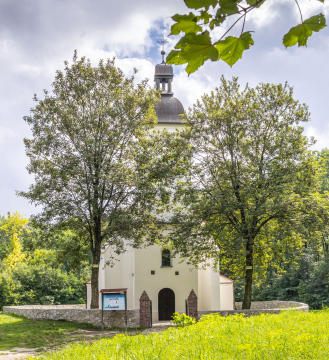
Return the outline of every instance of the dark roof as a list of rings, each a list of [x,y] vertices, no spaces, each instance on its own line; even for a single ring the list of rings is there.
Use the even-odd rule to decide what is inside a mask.
[[[170,96],[161,96],[161,101],[156,104],[155,107],[156,112],[158,120],[158,123],[174,123],[178,124],[182,123],[182,119],[179,115],[184,113],[184,109],[183,106],[179,100],[174,97]]]
[[[173,76],[173,67],[171,65],[161,64],[157,64],[155,68],[155,78],[158,75],[168,75]]]
[[[118,289],[101,289],[100,292],[103,293],[113,293],[122,292],[126,292],[127,290],[127,288],[120,288]]]

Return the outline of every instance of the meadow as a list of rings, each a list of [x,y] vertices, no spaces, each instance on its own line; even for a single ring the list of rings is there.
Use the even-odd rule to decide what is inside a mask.
[[[0,353],[3,351],[10,350],[15,347],[36,348],[46,348],[54,346],[58,346],[62,344],[68,336],[73,337],[71,334],[80,329],[90,329],[91,325],[87,324],[80,324],[63,321],[55,321],[45,320],[41,321],[33,320],[11,314],[12,315],[5,315],[0,313]]]
[[[197,324],[182,328],[171,328],[160,333],[152,333],[148,335],[141,334],[134,336],[129,336],[121,334],[109,339],[105,339],[90,343],[85,342],[68,346],[60,351],[36,357],[40,360],[73,360],[92,359],[96,360],[115,359],[151,359],[201,359],[235,359],[282,359],[286,360],[293,359],[329,359],[329,310],[324,310],[307,313],[294,311],[285,312],[278,315],[267,314],[246,318],[240,315],[225,317],[213,314],[203,317]]]

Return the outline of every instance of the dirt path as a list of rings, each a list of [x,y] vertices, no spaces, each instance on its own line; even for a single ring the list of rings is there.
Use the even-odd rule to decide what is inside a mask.
[[[1,351],[0,354],[0,359],[3,360],[7,360],[22,359],[26,358],[30,356],[33,356],[40,352],[40,348],[21,348],[15,347],[17,348],[14,348],[9,351]]]
[[[77,331],[67,334],[67,338],[63,339],[63,344],[68,343],[84,341],[92,342],[103,338],[107,338],[112,337],[123,332],[119,331],[106,331],[83,329],[78,329]],[[0,360],[8,360],[25,359],[31,356],[36,356],[41,355],[42,352],[50,349],[48,348],[20,348],[16,347],[8,351],[0,351]],[[144,330],[143,332],[137,331],[129,331],[128,335],[136,335],[141,333],[146,335],[150,333],[162,331],[174,326],[168,321],[160,321],[153,324],[152,328]],[[63,346],[58,346],[57,349],[59,349]],[[56,350],[56,347],[51,349]]]
[[[52,350],[59,349],[65,345],[65,343],[68,343],[84,341],[89,341],[89,342],[98,340],[102,338],[112,337],[120,333],[116,331],[102,331],[94,330],[78,329],[77,331],[67,334],[67,337],[63,339],[61,345],[53,347]],[[16,347],[8,351],[0,351],[0,360],[10,360],[23,359],[27,358],[31,356],[37,356],[44,352],[51,349],[49,347],[29,348],[20,348]]]

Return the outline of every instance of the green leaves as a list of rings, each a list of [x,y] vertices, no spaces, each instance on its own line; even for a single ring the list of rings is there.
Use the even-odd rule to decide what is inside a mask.
[[[247,3],[252,6],[259,7],[267,0],[246,0]]]
[[[115,67],[114,60],[100,61],[98,66],[94,67],[84,57],[78,60],[75,52],[72,66],[67,61],[63,72],[58,72],[53,85],[53,93],[45,92],[45,99],[39,101],[35,108],[31,109],[31,115],[25,118],[32,127],[33,138],[25,140],[26,151],[30,159],[28,170],[35,177],[35,183],[29,187],[29,191],[18,193],[31,201],[44,206],[39,218],[65,227],[69,218],[77,220],[79,229],[88,229],[88,248],[92,250],[93,264],[99,264],[101,245],[108,241],[122,252],[129,243],[138,246],[142,240],[154,238],[156,230],[154,224],[158,195],[156,186],[164,177],[163,164],[160,168],[156,162],[159,157],[156,146],[160,146],[162,137],[158,136],[154,144],[150,139],[150,133],[156,119],[154,107],[159,95],[144,81],[136,85],[133,78],[125,78],[123,72]],[[92,306],[98,307],[98,270],[93,270],[92,275]]]
[[[198,20],[202,20],[204,21],[204,25],[205,24],[209,23],[209,21],[212,17],[213,16],[206,11],[201,11],[201,15],[197,17]]]
[[[222,77],[220,86],[208,95],[204,95],[185,115],[186,130],[181,131],[180,135],[188,142],[191,150],[191,158],[187,157],[185,174],[175,184],[175,200],[179,207],[173,207],[174,216],[171,222],[180,224],[169,235],[172,246],[189,259],[193,263],[204,262],[205,258],[219,258],[222,268],[230,271],[235,277],[245,275],[245,304],[250,304],[252,283],[250,273],[246,273],[246,266],[253,266],[254,280],[258,281],[264,277],[269,263],[277,268],[282,267],[284,254],[296,253],[303,245],[304,236],[310,232],[322,231],[323,223],[327,222],[329,203],[325,195],[314,194],[320,187],[321,167],[310,151],[311,142],[303,135],[303,129],[297,124],[310,120],[307,106],[294,100],[292,89],[287,85],[260,84],[256,88],[246,87],[240,91],[236,77],[229,81]],[[250,34],[244,34],[248,42],[251,42]]]
[[[188,64],[186,70],[188,74],[195,72],[199,67],[203,65],[206,60],[216,61],[221,59],[231,66],[236,63],[238,59],[242,58],[243,51],[248,49],[254,42],[249,31],[244,33],[239,38],[235,37],[228,37],[224,40],[220,41],[213,45],[208,31],[207,31],[199,35],[192,33],[186,34],[177,44],[175,48],[181,50],[174,50],[170,52],[167,58],[167,62],[170,64]]]
[[[294,46],[298,41],[298,46],[307,46],[307,42],[308,38],[312,35],[313,31],[317,32],[322,29],[326,26],[326,22],[325,18],[323,14],[319,14],[308,19],[304,21],[300,24],[290,29],[288,33],[283,37],[283,42],[284,46],[289,47]]]
[[[245,24],[251,11],[258,11],[256,10],[268,1],[266,0],[247,0],[244,2],[241,0],[184,0],[187,7],[193,11],[186,15],[180,15],[176,14],[172,18],[176,23],[172,26],[170,35],[179,35],[182,31],[185,35],[182,42],[177,43],[175,48],[181,50],[175,50],[171,52],[167,58],[167,62],[178,65],[188,63],[186,70],[189,75],[203,65],[206,60],[210,59],[214,61],[221,59],[231,66],[242,58],[243,51],[249,48],[254,42],[251,37],[250,32],[244,32]],[[324,15],[322,13],[306,20],[294,27],[284,36],[283,41],[284,46],[289,47],[298,44],[298,46],[306,46],[308,38],[316,31],[317,32],[325,27],[326,23]],[[220,27],[224,27],[222,34],[219,34],[220,40],[211,42],[207,40],[212,34],[208,32]],[[226,36],[228,32],[237,28],[239,23],[243,26],[239,37]],[[295,1],[299,9],[298,0]],[[325,0],[318,0],[323,4]],[[217,32],[213,35],[218,36]]]
[[[203,8],[204,7],[207,12],[210,6],[214,7],[217,5],[218,1],[219,0],[184,0],[185,3],[188,8],[197,9]]]
[[[238,6],[236,5],[236,1],[228,0],[219,0],[220,8],[217,13],[217,16],[221,15],[228,15],[233,14],[238,12]]]
[[[171,31],[170,35],[177,35],[181,32],[188,33],[196,33],[203,30],[201,26],[196,24],[197,20],[197,18],[194,14],[190,12],[189,15],[181,15],[177,14],[172,17],[172,18],[176,23],[171,27]]]
[[[193,33],[189,33],[184,36],[177,44],[175,48],[181,50],[174,50],[170,52],[167,58],[167,62],[170,64],[182,64],[187,63],[188,65],[186,69],[187,73],[190,74],[197,70],[205,61],[209,59],[213,61],[218,60],[218,52],[214,45],[212,45],[208,30],[207,31],[199,35]]]
[[[238,38],[230,36],[223,40],[218,42],[215,46],[219,53],[219,58],[226,62],[227,64],[231,66],[237,62],[242,57],[243,51],[249,49],[250,46],[254,44],[254,42],[251,36],[250,32],[245,32]]]

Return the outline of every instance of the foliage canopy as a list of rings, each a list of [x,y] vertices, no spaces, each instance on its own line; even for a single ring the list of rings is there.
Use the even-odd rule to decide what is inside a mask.
[[[167,58],[168,63],[177,65],[187,63],[186,72],[190,74],[197,70],[207,60],[215,61],[222,60],[231,66],[241,59],[244,51],[250,48],[254,43],[252,36],[252,31],[244,31],[247,16],[251,11],[256,11],[270,0],[184,0],[187,7],[193,11],[186,15],[181,15],[177,14],[171,17],[175,23],[171,28],[171,35],[184,34],[175,47],[169,54]],[[298,1],[295,1],[299,11],[301,20],[300,24],[291,28],[283,37],[283,45],[288,48],[295,45],[302,46],[307,46],[308,39],[314,32],[318,32],[326,26],[325,16],[321,13],[304,20]],[[239,22],[243,25],[239,36],[228,36],[229,32],[236,27]],[[218,36],[217,28],[224,27],[224,34],[217,40],[212,39]],[[318,0],[323,3],[325,0]]]
[[[227,269],[235,276],[244,276],[245,291],[243,306],[249,309],[252,295],[252,280],[256,276],[259,280],[263,278],[269,265],[280,268],[286,260],[286,252],[292,253],[303,246],[305,237],[321,229],[327,220],[328,205],[325,197],[319,194],[321,167],[316,157],[308,148],[315,142],[303,136],[303,128],[298,124],[309,120],[309,113],[306,106],[293,99],[293,90],[287,84],[283,85],[260,84],[255,88],[246,87],[241,92],[236,78],[229,82],[222,77],[220,87],[209,95],[204,95],[189,112],[186,116],[186,130],[181,132],[181,136],[185,138],[190,147],[191,155],[190,160],[187,164],[185,178],[176,183],[175,201],[173,222],[179,224],[171,233],[172,244],[183,256],[189,256],[192,262],[201,263],[210,258],[219,258],[222,267]]]
[[[73,226],[87,233],[93,260],[92,279],[92,307],[98,308],[98,268],[102,245],[111,245],[118,254],[126,249],[127,244],[138,246],[146,235],[151,239],[154,235],[154,216],[153,207],[156,196],[155,182],[166,169],[158,164],[160,160],[156,152],[162,150],[154,139],[157,133],[149,134],[155,123],[154,105],[158,100],[158,94],[144,81],[135,86],[133,77],[125,78],[121,70],[115,67],[114,60],[100,61],[98,66],[94,67],[83,57],[79,61],[75,52],[71,67],[66,61],[64,72],[58,70],[53,86],[52,94],[45,91],[43,100],[34,97],[37,104],[31,111],[32,115],[24,118],[32,128],[33,138],[25,140],[26,152],[30,160],[28,171],[35,176],[35,181],[28,192],[19,193],[34,203],[44,206],[39,218],[51,224]]]

